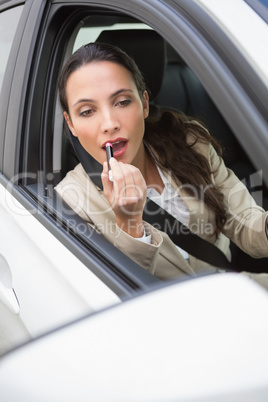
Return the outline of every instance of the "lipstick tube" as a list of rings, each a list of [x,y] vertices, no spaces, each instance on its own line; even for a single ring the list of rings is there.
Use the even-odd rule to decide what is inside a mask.
[[[113,147],[111,143],[109,142],[107,143],[106,144],[106,153],[108,166],[109,176],[109,180],[112,181],[113,181],[113,177],[110,165],[110,160],[113,156]]]

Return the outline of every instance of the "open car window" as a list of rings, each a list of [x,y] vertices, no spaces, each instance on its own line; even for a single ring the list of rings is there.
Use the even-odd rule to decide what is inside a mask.
[[[68,171],[72,170],[79,162],[77,157],[64,131],[63,116],[55,90],[58,75],[56,74],[67,59],[75,50],[84,44],[97,40],[101,34],[113,31],[121,32],[136,31],[138,40],[140,33],[144,30],[154,30],[153,27],[137,19],[124,14],[117,13],[107,10],[101,13],[84,9],[81,13],[81,18],[73,18],[71,28],[66,25],[64,34],[58,37],[59,44],[49,62],[54,68],[48,70],[44,90],[46,95],[45,104],[44,124],[40,135],[42,147],[42,158],[39,162],[42,166],[41,182],[25,180],[25,185],[38,198],[41,203],[45,202],[47,210],[68,229],[68,235],[73,235],[87,248],[105,254],[110,267],[118,273],[124,272],[125,278],[132,272],[134,280],[144,275],[131,260],[124,256],[90,227],[86,224],[55,195],[53,188],[61,181]],[[268,205],[267,191],[263,185],[262,171],[255,167],[236,137],[232,129],[215,104],[198,77],[179,52],[160,34],[163,39],[164,45],[164,54],[159,50],[158,58],[151,68],[151,74],[155,83],[159,78],[155,73],[162,69],[162,76],[151,101],[151,109],[162,107],[169,108],[200,119],[206,124],[209,130],[223,145],[225,149],[224,159],[226,163],[248,187],[257,203],[267,209]],[[246,262],[248,269],[256,270],[256,263],[243,255],[239,257]],[[140,42],[140,56],[145,58],[143,47]],[[150,281],[145,273],[146,281]]]

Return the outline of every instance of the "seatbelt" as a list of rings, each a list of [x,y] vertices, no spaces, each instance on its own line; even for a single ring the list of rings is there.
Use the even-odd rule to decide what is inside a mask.
[[[153,201],[147,198],[143,214],[143,220],[149,223],[167,234],[173,242],[175,244],[193,256],[216,267],[234,271],[235,269],[224,253],[215,245],[207,241],[190,231],[190,229],[179,221]]]

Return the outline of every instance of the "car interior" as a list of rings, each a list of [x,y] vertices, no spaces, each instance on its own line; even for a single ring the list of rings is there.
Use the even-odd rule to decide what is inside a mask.
[[[107,42],[119,46],[134,58],[144,76],[150,91],[150,113],[156,116],[166,109],[174,110],[199,119],[205,123],[211,134],[215,136],[224,147],[224,159],[227,166],[232,169],[247,186],[253,195],[262,193],[262,198],[257,200],[258,204],[261,200],[263,208],[268,209],[268,192],[262,186],[255,168],[228,125],[204,88],[198,78],[191,69],[163,37],[148,26],[128,17],[115,15],[106,16],[84,18],[78,25],[69,39],[62,62],[67,59],[76,48],[91,41]],[[74,138],[68,137],[68,130],[63,121],[58,99],[55,103],[55,115],[53,143],[53,185],[57,184],[77,163],[81,162],[88,173],[100,174],[101,167],[81,146],[78,140],[74,144]],[[241,266],[243,270],[255,272],[266,272],[268,259],[257,260],[248,256],[232,244],[233,260],[237,266]],[[57,201],[58,214],[61,214],[59,205]],[[57,197],[54,193],[53,197]]]

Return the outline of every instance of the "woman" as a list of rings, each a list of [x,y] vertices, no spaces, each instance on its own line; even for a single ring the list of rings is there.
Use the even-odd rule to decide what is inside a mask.
[[[60,99],[66,121],[73,135],[77,137],[82,145],[103,167],[102,177],[103,192],[93,184],[80,164],[57,186],[56,190],[69,205],[87,222],[94,226],[111,242],[144,268],[161,279],[168,279],[183,275],[196,275],[206,271],[217,271],[214,267],[189,255],[174,245],[167,235],[142,220],[146,197],[151,198],[202,238],[216,245],[230,258],[229,238],[245,251],[256,258],[268,257],[268,240],[267,236],[268,214],[256,204],[244,186],[232,172],[226,168],[221,157],[221,150],[218,144],[198,122],[171,112],[166,112],[157,120],[149,117],[149,96],[142,76],[134,61],[123,51],[109,44],[91,43],[75,52],[63,67],[59,82]],[[108,142],[113,144],[114,157],[110,163],[114,181],[109,180],[105,147]],[[254,275],[268,289],[268,274]]]

